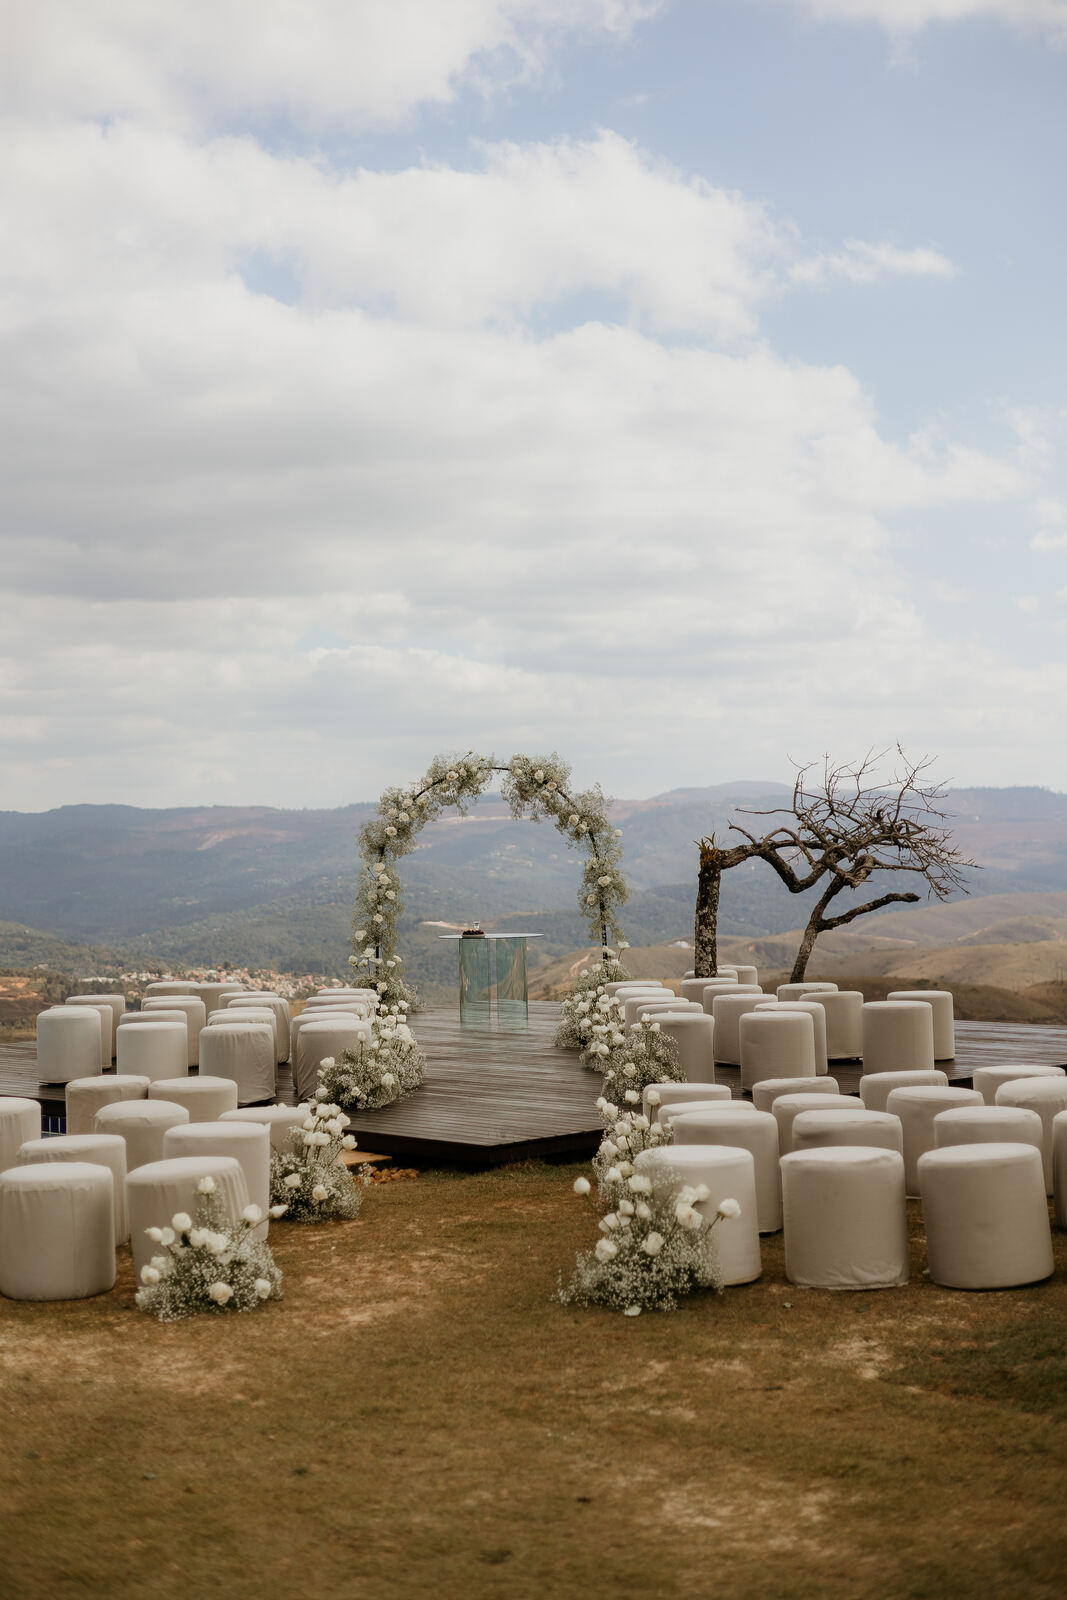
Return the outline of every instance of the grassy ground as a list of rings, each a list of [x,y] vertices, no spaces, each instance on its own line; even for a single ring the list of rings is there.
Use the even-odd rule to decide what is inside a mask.
[[[220,1315],[162,1327],[135,1312],[128,1252],[112,1295],[62,1306],[0,1302],[0,1363],[4,1400],[0,1486],[0,1593],[8,1600],[71,1595],[187,1600],[203,1597],[543,1597],[923,1597],[1053,1596],[1063,1592],[1067,1236],[1056,1234],[1057,1277],[1030,1290],[975,1296],[939,1290],[921,1277],[924,1253],[916,1216],[912,1285],[883,1293],[833,1295],[794,1289],[783,1278],[781,1236],[764,1241],[763,1281],[637,1319],[564,1309],[552,1300],[558,1273],[592,1237],[592,1214],[568,1192],[575,1170],[528,1166],[482,1176],[432,1174],[371,1189],[359,1221],[313,1228],[277,1223],[271,1237],[286,1278],[286,1300],[242,1317]]]

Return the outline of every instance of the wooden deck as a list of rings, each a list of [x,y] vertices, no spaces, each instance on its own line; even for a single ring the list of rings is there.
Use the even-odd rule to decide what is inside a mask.
[[[426,1084],[417,1094],[392,1106],[353,1117],[352,1128],[361,1145],[415,1165],[489,1167],[528,1158],[578,1158],[593,1153],[601,1129],[594,1105],[600,1079],[580,1066],[576,1053],[554,1049],[552,1039],[559,1011],[554,1002],[531,1002],[529,1028],[521,1031],[460,1027],[457,1012],[449,1007],[431,1008],[415,1017],[413,1026],[427,1059]],[[1067,1028],[1010,1024],[956,1022],[956,1061],[940,1064],[952,1081],[966,1086],[975,1067],[988,1064],[1047,1064],[1067,1067]],[[0,1096],[20,1095],[41,1100],[43,1114],[53,1120],[47,1131],[60,1131],[65,1108],[62,1086],[38,1084],[35,1047],[32,1043],[0,1045]],[[837,1064],[832,1070],[844,1093],[858,1092],[859,1063]],[[287,1067],[279,1074],[278,1099],[291,1102],[295,1096]],[[719,1068],[719,1078],[740,1094],[738,1069]]]

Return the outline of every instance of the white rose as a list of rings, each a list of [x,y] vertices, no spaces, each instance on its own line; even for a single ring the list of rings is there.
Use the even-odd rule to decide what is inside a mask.
[[[741,1208],[739,1202],[732,1198],[727,1198],[720,1202],[717,1215],[725,1219],[733,1219],[741,1216]]]
[[[254,1289],[257,1296],[261,1299],[265,1299],[270,1296],[272,1288],[270,1281],[262,1278],[255,1280]]]
[[[534,773],[534,778],[537,783],[543,783],[545,779],[545,775],[542,769],[537,769]]]
[[[635,1213],[635,1208],[632,1202],[624,1199],[618,1203],[618,1212],[622,1217],[631,1218]]]
[[[173,1229],[169,1227],[164,1227],[159,1233],[159,1242],[166,1246],[171,1245],[175,1240],[176,1236]]]
[[[353,1151],[357,1146],[357,1139],[352,1135],[345,1135],[341,1141],[342,1148],[347,1151]]]
[[[640,1097],[637,1091],[633,1089],[626,1089],[624,1098],[627,1102],[635,1104],[639,1101]]]
[[[397,829],[393,826],[387,826],[385,830],[387,836],[394,837],[397,835]]]
[[[617,1256],[617,1247],[613,1240],[603,1238],[597,1242],[594,1253],[600,1262],[605,1263]]]
[[[301,1176],[296,1173],[291,1173],[286,1176],[283,1181],[283,1186],[293,1190],[297,1189],[301,1186],[302,1180]]]
[[[313,1186],[312,1193],[312,1198],[318,1202],[322,1202],[328,1198],[329,1192],[322,1184]]]
[[[207,1292],[210,1299],[218,1305],[225,1305],[232,1298],[233,1290],[229,1285],[218,1280],[210,1286]]]
[[[404,825],[410,821],[410,815],[406,812],[401,812],[397,820]]]
[[[662,1236],[658,1232],[652,1231],[647,1236],[643,1242],[641,1247],[646,1254],[653,1257],[657,1255],[662,1251],[664,1240]]]
[[[620,1175],[625,1178],[629,1178],[632,1174],[634,1170],[633,1165],[628,1161],[619,1162],[619,1167]]]
[[[155,1268],[151,1266],[144,1266],[141,1270],[140,1276],[142,1283],[148,1286],[152,1286],[159,1283],[160,1279],[160,1272]]]
[[[394,890],[390,889],[385,892],[385,898],[391,901],[396,900],[396,894]]]
[[[591,1191],[591,1186],[588,1180],[584,1177],[580,1177],[573,1183],[573,1191],[576,1195],[583,1196],[588,1195]]]
[[[652,1215],[651,1208],[643,1201],[639,1201],[635,1208],[635,1213],[638,1218],[642,1220],[650,1220]]]
[[[197,1185],[197,1189],[200,1194],[209,1194],[214,1193],[216,1188],[215,1181],[210,1175],[200,1178]]]
[[[278,1204],[270,1208],[270,1213],[271,1218],[277,1220],[286,1214],[288,1210],[288,1206],[283,1204]]]
[[[260,1223],[263,1219],[263,1214],[262,1210],[258,1205],[253,1203],[245,1207],[241,1214],[242,1220],[254,1225]]]
[[[638,1194],[650,1194],[653,1188],[652,1181],[646,1176],[642,1174],[636,1174],[629,1179],[628,1186],[631,1192]]]
[[[355,931],[354,935],[355,941],[360,941],[366,937],[366,929],[363,929]]]
[[[177,1234],[187,1232],[192,1226],[192,1219],[185,1212],[180,1212],[173,1215],[171,1221],[171,1225]]]
[[[622,1174],[618,1166],[613,1165],[606,1170],[605,1177],[605,1182],[610,1183],[616,1183],[621,1180]]]
[[[599,877],[598,882],[599,886],[604,887],[609,886],[612,881],[611,877],[607,875],[603,875]]]
[[[151,1227],[143,1230],[149,1239],[156,1243],[163,1243],[163,1234],[161,1229],[157,1227]]]

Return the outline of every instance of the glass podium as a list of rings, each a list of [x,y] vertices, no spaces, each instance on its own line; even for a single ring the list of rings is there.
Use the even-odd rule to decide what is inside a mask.
[[[526,1028],[528,1021],[527,940],[541,934],[480,935],[446,935],[442,938],[457,942],[459,949],[459,1003],[461,1024],[489,1027],[494,1017],[499,1028]]]

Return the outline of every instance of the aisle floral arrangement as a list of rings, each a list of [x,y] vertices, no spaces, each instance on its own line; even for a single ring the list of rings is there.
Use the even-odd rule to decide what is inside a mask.
[[[616,952],[609,947],[603,947],[600,960],[591,967],[581,969],[570,992],[561,1003],[561,1014],[554,1041],[557,1048],[582,1049],[586,1040],[588,1017],[592,1002],[598,996],[606,994],[606,984],[613,982],[624,982],[631,976],[622,965]],[[630,947],[623,940],[619,947],[620,951]]]
[[[582,1064],[603,1074],[603,1091],[606,1097],[628,1108],[637,1105],[645,1088],[658,1083],[685,1081],[677,1044],[669,1034],[664,1034],[655,1016],[644,1016],[627,1027],[622,1005],[610,995],[597,993],[580,1018],[579,1027],[584,1041],[581,1056]]]
[[[356,1049],[346,1050],[340,1058],[329,1057],[320,1062],[319,1083],[313,1099],[319,1104],[335,1104],[343,1111],[360,1111],[380,1108],[415,1091],[424,1082],[425,1058],[407,1023],[407,1003],[402,1001],[380,1010],[369,1019],[371,1034],[369,1039],[361,1039]]]
[[[149,1238],[163,1249],[141,1271],[141,1286],[136,1295],[136,1307],[162,1321],[173,1321],[201,1313],[251,1310],[267,1300],[282,1298],[282,1277],[266,1241],[253,1236],[264,1215],[257,1205],[248,1205],[237,1222],[232,1222],[219,1201],[214,1178],[205,1175],[198,1183],[199,1197],[195,1221],[186,1213],[175,1213],[169,1226],[146,1229]],[[270,1215],[275,1219],[285,1214],[286,1205],[272,1205]]]
[[[289,1151],[271,1153],[271,1199],[273,1204],[283,1206],[289,1220],[299,1222],[351,1220],[359,1214],[371,1170],[369,1166],[360,1167],[357,1177],[343,1162],[343,1153],[356,1150],[356,1138],[345,1132],[350,1120],[338,1104],[317,1103],[306,1108],[308,1113],[301,1127],[292,1128],[290,1135],[293,1148]]]

